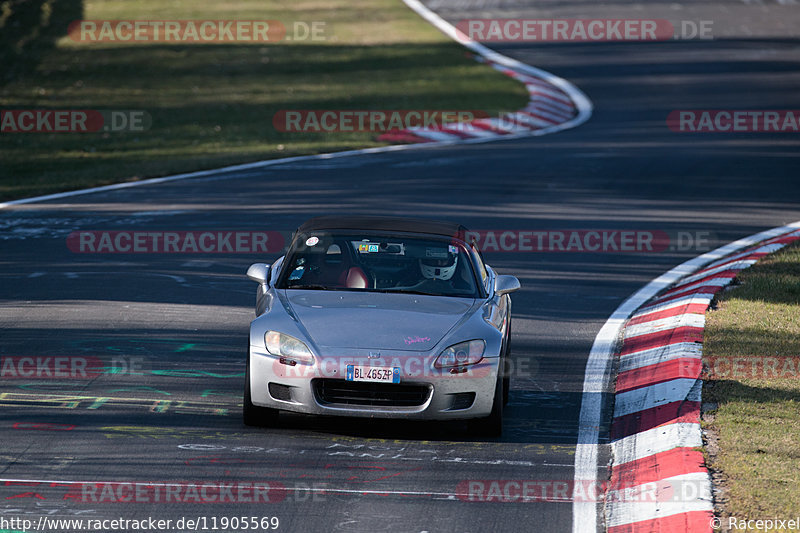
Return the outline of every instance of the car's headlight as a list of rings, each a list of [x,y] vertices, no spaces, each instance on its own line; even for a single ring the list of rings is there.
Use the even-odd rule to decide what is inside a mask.
[[[434,363],[435,368],[444,368],[465,366],[477,363],[483,358],[486,343],[482,340],[471,340],[451,346],[444,350],[437,358]]]
[[[272,355],[293,361],[310,364],[314,362],[314,357],[307,345],[298,339],[286,334],[273,331],[267,331],[265,335],[265,340],[267,351]]]

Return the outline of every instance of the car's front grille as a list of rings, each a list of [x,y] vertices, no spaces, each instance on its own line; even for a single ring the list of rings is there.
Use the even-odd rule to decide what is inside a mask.
[[[383,383],[353,382],[337,379],[320,378],[312,380],[312,386],[317,400],[322,404],[340,404],[362,406],[393,407],[414,407],[424,405],[431,393],[431,387],[427,385]]]

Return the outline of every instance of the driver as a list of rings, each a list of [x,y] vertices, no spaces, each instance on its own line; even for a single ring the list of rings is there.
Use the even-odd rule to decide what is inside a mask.
[[[428,280],[434,280],[449,281],[455,273],[458,262],[458,254],[448,253],[443,257],[427,257],[419,260],[422,276]]]
[[[454,290],[460,289],[461,282],[457,272],[459,264],[458,259],[458,252],[451,250],[445,249],[441,251],[429,252],[425,257],[418,259],[420,271],[423,279],[413,287],[414,289],[424,292],[449,294]]]

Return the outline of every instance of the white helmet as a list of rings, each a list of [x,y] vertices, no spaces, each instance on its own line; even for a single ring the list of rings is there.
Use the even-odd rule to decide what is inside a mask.
[[[428,279],[439,280],[450,280],[454,275],[457,265],[458,255],[449,253],[444,257],[428,257],[420,260],[420,266],[423,276]]]

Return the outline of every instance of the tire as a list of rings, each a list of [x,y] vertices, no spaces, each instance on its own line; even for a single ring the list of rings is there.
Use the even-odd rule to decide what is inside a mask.
[[[502,433],[504,387],[505,378],[498,374],[493,400],[493,406],[490,415],[487,417],[471,420],[469,424],[469,428],[471,433],[486,437],[499,437]]]
[[[511,319],[509,319],[506,342],[504,353],[503,376],[503,405],[505,406],[509,403],[510,380],[510,372],[509,363],[511,355]]]
[[[243,419],[243,423],[248,426],[261,427],[272,427],[277,425],[279,413],[277,409],[263,407],[254,405],[251,399],[251,393],[249,365],[249,358],[248,356],[243,397],[243,409],[242,413]]]
[[[504,358],[504,366],[503,387],[503,393],[502,400],[503,406],[507,406],[509,401],[510,379],[509,370],[507,362],[508,358]]]

